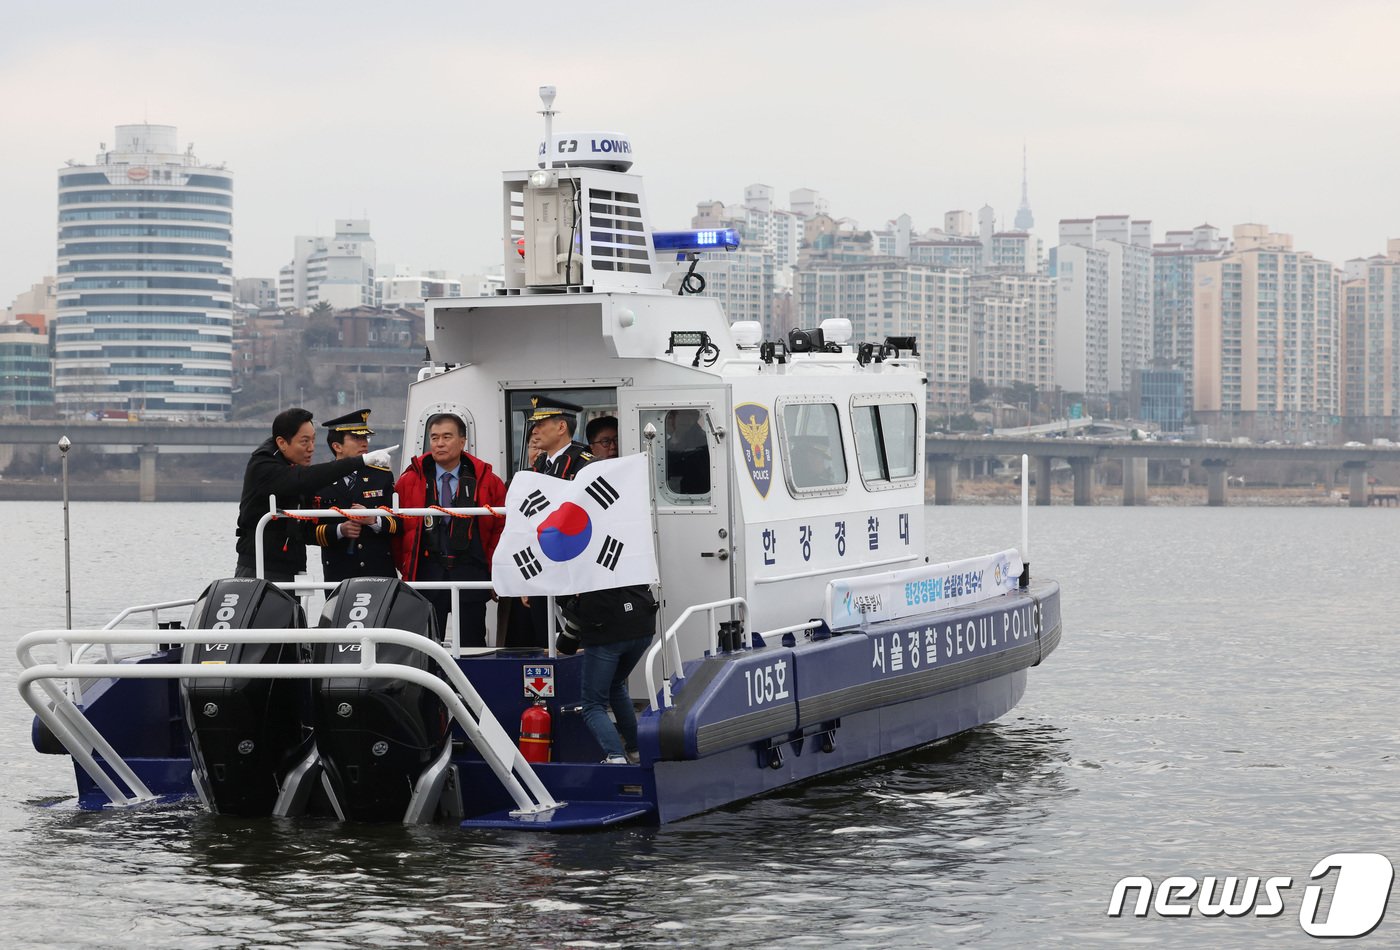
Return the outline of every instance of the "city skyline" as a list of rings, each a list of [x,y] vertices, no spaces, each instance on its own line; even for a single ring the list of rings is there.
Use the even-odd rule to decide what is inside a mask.
[[[524,22],[513,12],[421,3],[418,16],[384,18],[368,3],[343,4],[333,22],[314,10],[259,5],[174,23],[141,15],[143,4],[115,9],[80,1],[61,17],[45,7],[14,11],[0,50],[0,117],[21,144],[0,155],[0,199],[8,224],[0,240],[0,293],[7,301],[53,270],[56,208],[50,182],[65,159],[87,164],[115,125],[147,121],[175,125],[206,161],[225,162],[239,177],[234,266],[239,277],[273,277],[290,258],[294,236],[329,233],[335,219],[368,217],[387,260],[468,273],[499,262],[499,171],[526,166],[542,133],[536,89],[543,82],[559,86],[557,130],[618,130],[632,137],[657,227],[684,227],[699,200],[739,201],[750,182],[770,183],[779,197],[806,186],[826,195],[834,213],[873,229],[906,212],[920,229],[938,226],[945,210],[993,205],[1008,228],[1020,202],[1022,146],[1029,149],[1029,198],[1047,248],[1060,218],[1128,211],[1153,221],[1156,230],[1267,221],[1331,264],[1384,252],[1400,190],[1388,168],[1400,138],[1388,115],[1385,42],[1400,14],[1382,3],[1179,5],[1148,10],[1106,4],[870,5],[855,30],[843,4],[708,5],[703,13],[594,3],[588,15],[562,10]]]

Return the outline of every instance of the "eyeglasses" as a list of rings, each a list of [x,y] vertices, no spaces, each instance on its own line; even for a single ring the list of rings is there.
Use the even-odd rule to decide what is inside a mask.
[[[618,447],[618,440],[615,438],[605,438],[592,441],[590,445],[613,448]]]

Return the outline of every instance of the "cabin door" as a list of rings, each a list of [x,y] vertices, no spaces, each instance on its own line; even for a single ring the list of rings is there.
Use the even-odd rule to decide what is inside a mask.
[[[734,525],[730,502],[730,477],[723,437],[730,412],[728,388],[619,390],[620,437],[625,451],[639,450],[649,455],[651,483],[655,496],[661,595],[660,630],[666,630],[689,606],[731,598],[736,590],[733,553]],[[711,645],[704,615],[690,619],[681,632],[681,655],[687,659],[700,656]],[[729,619],[728,609],[716,612],[716,619]],[[655,437],[645,438],[650,425]]]

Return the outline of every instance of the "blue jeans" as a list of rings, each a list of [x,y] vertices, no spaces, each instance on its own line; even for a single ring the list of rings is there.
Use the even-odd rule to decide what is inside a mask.
[[[627,678],[650,646],[652,637],[646,636],[612,643],[584,645],[581,693],[583,718],[607,756],[623,756],[626,750],[637,748],[637,721],[627,686]],[[610,706],[616,721],[616,728],[606,713]]]

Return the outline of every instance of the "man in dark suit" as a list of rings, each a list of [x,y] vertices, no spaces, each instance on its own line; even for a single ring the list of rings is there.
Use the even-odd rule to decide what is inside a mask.
[[[396,577],[390,538],[400,530],[399,518],[386,514],[322,518],[316,526],[315,541],[320,547],[325,581],[332,582],[362,576]],[[394,480],[390,472],[379,469],[365,469],[340,478],[321,489],[315,503],[316,508],[338,508],[348,512],[357,509],[374,509],[393,504]],[[373,431],[368,424],[370,410],[358,410],[322,424],[328,430],[326,442],[337,459],[359,457],[367,452]]]

